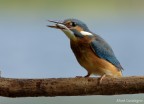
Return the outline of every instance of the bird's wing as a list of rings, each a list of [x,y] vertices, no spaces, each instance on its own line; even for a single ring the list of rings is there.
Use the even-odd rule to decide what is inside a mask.
[[[101,37],[97,36],[96,39],[93,40],[90,45],[91,45],[91,47],[94,52],[98,57],[108,61],[109,62],[118,68],[118,70],[123,70],[123,69],[119,62],[116,58],[113,51],[109,45],[107,45],[109,44],[105,42]]]

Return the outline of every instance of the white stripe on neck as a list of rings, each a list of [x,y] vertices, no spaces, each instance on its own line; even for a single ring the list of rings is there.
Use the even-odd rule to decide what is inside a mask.
[[[94,35],[92,33],[84,31],[79,32],[83,35]]]

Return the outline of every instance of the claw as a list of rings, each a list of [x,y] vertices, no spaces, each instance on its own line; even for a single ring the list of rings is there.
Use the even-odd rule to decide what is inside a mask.
[[[106,76],[106,74],[102,75],[99,79],[98,84],[99,82],[99,86],[102,82],[102,81]]]

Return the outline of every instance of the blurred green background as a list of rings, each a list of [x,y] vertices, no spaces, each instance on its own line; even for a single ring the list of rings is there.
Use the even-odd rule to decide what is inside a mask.
[[[69,45],[69,41],[65,35],[61,31],[52,29],[45,26],[52,23],[47,22],[48,19],[57,20],[61,20],[69,18],[76,18],[85,22],[92,31],[102,36],[112,47],[118,59],[121,63],[125,70],[123,72],[124,76],[142,76],[144,72],[143,68],[144,68],[143,60],[144,58],[144,50],[143,46],[144,42],[144,0],[0,0],[0,68],[3,77],[20,78],[50,78],[67,77],[84,76],[86,72],[77,62],[71,50]],[[101,104],[115,103],[117,99],[139,99],[144,100],[144,95],[142,94],[140,95],[131,95],[109,96],[96,96],[74,97],[55,97],[21,98],[6,98],[0,97],[0,104],[23,104],[27,103],[44,104],[62,104],[66,103],[73,104],[73,103],[80,104],[80,103],[84,104],[91,103],[89,104],[103,103]]]

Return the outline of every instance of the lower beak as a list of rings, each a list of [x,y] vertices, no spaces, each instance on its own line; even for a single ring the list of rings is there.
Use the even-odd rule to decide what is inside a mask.
[[[64,24],[61,22],[51,20],[47,20],[50,22],[57,23],[54,25],[46,25],[49,27],[59,29],[64,29],[60,27],[59,28],[58,24]]]

